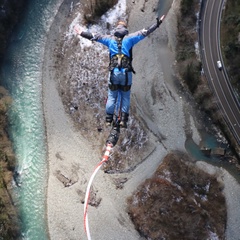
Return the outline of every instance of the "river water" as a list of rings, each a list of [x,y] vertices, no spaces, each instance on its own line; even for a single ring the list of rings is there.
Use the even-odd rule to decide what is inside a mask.
[[[20,209],[22,224],[22,230],[24,239],[38,240],[47,239],[47,230],[45,214],[45,202],[47,178],[47,170],[45,136],[45,131],[42,107],[42,89],[41,76],[44,47],[46,40],[46,34],[57,11],[62,0],[31,0],[26,7],[26,12],[24,18],[15,30],[10,42],[8,51],[5,57],[3,69],[3,84],[9,91],[13,99],[13,105],[9,113],[10,124],[9,128],[10,132],[10,136],[13,142],[14,149],[17,159],[17,167],[15,177],[16,183],[15,192],[16,201]]]

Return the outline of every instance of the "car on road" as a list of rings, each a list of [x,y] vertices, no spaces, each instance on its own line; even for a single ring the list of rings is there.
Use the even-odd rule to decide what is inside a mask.
[[[222,70],[222,64],[220,60],[217,61],[217,66],[219,70]]]

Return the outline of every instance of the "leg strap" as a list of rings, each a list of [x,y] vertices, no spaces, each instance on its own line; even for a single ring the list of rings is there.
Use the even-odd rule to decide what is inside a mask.
[[[121,85],[120,84],[119,89],[125,92],[129,91],[131,89],[131,85],[123,85],[125,86]]]
[[[125,92],[129,91],[131,89],[131,85],[126,85],[128,86],[124,85],[112,84],[109,84],[108,86],[111,91],[115,91],[119,89]]]
[[[107,122],[111,123],[113,120],[113,114],[106,114],[106,122]]]
[[[128,85],[128,72],[125,72],[125,85],[113,84],[112,78],[111,74],[112,76],[112,72],[111,71],[110,80],[110,84],[108,86],[111,91],[115,91],[119,89],[125,92],[129,91],[131,89],[131,85]]]
[[[117,84],[109,84],[108,86],[111,91],[115,91],[119,89],[119,85]]]

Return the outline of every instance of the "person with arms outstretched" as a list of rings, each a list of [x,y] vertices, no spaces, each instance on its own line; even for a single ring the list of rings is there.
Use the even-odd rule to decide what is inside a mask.
[[[129,115],[130,103],[130,99],[132,80],[132,73],[135,73],[132,64],[132,50],[133,46],[157,29],[162,22],[165,16],[160,17],[162,18],[157,18],[157,22],[149,27],[133,33],[129,34],[126,21],[120,19],[117,23],[113,35],[106,35],[99,33],[92,33],[75,27],[75,31],[81,36],[87,39],[101,43],[108,47],[110,56],[109,71],[110,71],[108,83],[108,97],[106,105],[106,125],[108,126],[112,125],[115,106],[118,94],[118,91],[121,91],[122,102],[121,106],[120,127],[127,128],[127,123]]]

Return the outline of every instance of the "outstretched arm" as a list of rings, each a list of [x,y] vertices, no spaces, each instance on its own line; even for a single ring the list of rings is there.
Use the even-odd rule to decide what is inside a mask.
[[[142,31],[142,34],[145,36],[147,36],[157,29],[160,25],[165,17],[165,15],[164,15],[159,19],[160,18],[155,19],[158,21],[149,27],[148,28],[144,28]]]
[[[110,46],[109,45],[111,39],[109,35],[103,35],[98,33],[94,34],[90,32],[82,30],[84,29],[80,27],[77,26],[77,24],[74,28],[74,29],[76,32],[76,33],[85,38],[89,40],[94,41],[101,43],[106,46]]]
[[[74,28],[75,32],[81,36],[90,40],[93,40],[94,37],[92,33],[83,31],[83,28],[79,27],[76,25]]]

